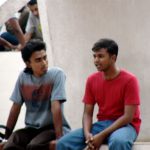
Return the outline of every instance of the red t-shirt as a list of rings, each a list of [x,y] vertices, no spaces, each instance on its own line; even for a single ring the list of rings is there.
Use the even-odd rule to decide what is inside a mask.
[[[87,80],[85,94],[83,100],[84,104],[90,104],[94,105],[95,103],[98,105],[99,109],[97,116],[98,121],[105,120],[115,120],[117,119],[124,114],[124,109],[125,105],[137,105],[137,108],[132,122],[131,123],[138,133],[139,133],[141,121],[140,116],[140,112],[139,107],[140,103],[139,88],[138,82],[135,76],[132,74],[124,70],[121,70],[118,76],[115,78],[111,80],[105,80],[104,77],[103,72],[98,72],[91,75]]]

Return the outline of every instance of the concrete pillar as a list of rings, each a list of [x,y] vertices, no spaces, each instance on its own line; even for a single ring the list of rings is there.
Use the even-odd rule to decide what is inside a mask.
[[[28,0],[7,0],[4,4],[0,6],[0,12],[1,16],[0,21],[0,25],[4,24],[9,18],[14,16],[15,13],[25,5],[27,4]]]
[[[49,56],[48,54],[49,66],[53,66],[54,65],[53,54],[52,38],[51,35],[50,22],[48,20],[48,13],[47,9],[48,9],[46,0],[38,0],[38,5],[40,16],[41,26],[42,28],[43,38],[46,43],[47,48],[48,52]]]

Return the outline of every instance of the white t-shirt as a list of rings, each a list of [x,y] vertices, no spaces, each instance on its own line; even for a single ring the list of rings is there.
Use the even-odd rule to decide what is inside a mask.
[[[32,38],[42,39],[41,40],[43,39],[42,34],[41,26],[40,21],[40,19],[34,15],[33,16],[32,12],[30,12],[27,24],[26,29],[26,33],[32,33]]]

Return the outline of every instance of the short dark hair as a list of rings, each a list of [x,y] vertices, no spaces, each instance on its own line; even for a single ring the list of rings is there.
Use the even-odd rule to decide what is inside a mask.
[[[30,59],[30,58],[33,53],[37,51],[45,50],[46,52],[46,46],[45,42],[41,41],[43,40],[37,39],[33,39],[31,40],[28,42],[27,42],[25,46],[21,51],[22,58],[25,63],[31,60]],[[24,71],[24,72],[32,74],[32,70],[31,69],[26,67]]]
[[[23,61],[25,62],[29,61],[30,58],[33,52],[43,50],[47,51],[46,50],[46,46],[45,42],[41,41],[43,40],[37,39],[33,39],[31,40],[28,42],[27,42],[25,46],[21,51]]]
[[[26,4],[31,5],[33,5],[37,4],[37,0],[31,0]]]
[[[105,38],[98,40],[93,46],[92,51],[94,51],[94,52],[98,51],[103,48],[106,48],[109,54],[114,55],[116,55],[117,57],[118,53],[118,45],[114,40],[106,38]]]

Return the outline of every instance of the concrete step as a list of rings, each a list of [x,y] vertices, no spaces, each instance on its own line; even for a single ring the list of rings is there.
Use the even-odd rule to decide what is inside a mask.
[[[150,150],[150,142],[135,142],[133,146],[132,150]],[[101,146],[100,150],[109,150],[107,144],[106,146],[105,144]],[[0,150],[3,150],[3,145],[4,144],[0,143]]]
[[[132,150],[150,150],[150,142],[135,142],[133,146]],[[100,149],[101,150],[109,150],[107,145],[102,145]]]

